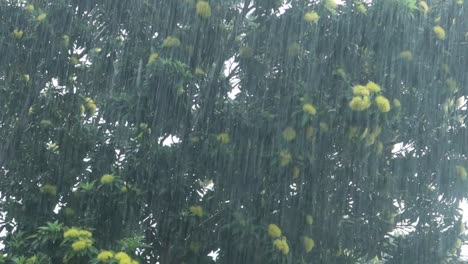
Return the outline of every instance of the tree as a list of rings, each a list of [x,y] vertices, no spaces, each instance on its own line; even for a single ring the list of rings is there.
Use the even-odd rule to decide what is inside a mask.
[[[0,151],[0,189],[5,263],[215,263],[208,254],[215,251],[217,263],[456,263],[465,235],[459,205],[467,195],[466,98],[468,69],[466,4],[463,0],[435,1],[396,0],[364,2],[348,1],[338,5],[333,1],[277,0],[248,0],[98,1],[68,0],[31,2],[7,0],[0,2],[0,102],[1,110]]]

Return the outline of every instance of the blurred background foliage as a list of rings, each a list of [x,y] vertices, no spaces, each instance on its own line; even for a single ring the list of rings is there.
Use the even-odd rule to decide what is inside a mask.
[[[2,0],[0,4],[0,196],[3,263],[302,263],[457,263],[465,236],[460,205],[468,195],[466,106],[468,57],[468,3],[462,0],[430,1],[402,0],[347,1],[277,0],[96,0]]]

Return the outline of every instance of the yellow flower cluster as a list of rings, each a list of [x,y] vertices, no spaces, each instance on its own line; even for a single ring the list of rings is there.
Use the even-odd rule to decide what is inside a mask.
[[[138,264],[138,261],[132,259],[129,255],[124,252],[119,252],[115,254],[114,259],[118,261],[119,264]]]
[[[325,7],[330,11],[334,11],[337,7],[337,2],[336,4],[335,0],[324,0],[325,4]]]
[[[371,95],[370,94],[370,89],[369,89],[365,86],[361,85],[357,85],[353,87],[353,95],[358,96],[363,96],[363,97]]]
[[[359,13],[364,14],[366,14],[367,10],[366,6],[362,3],[357,3],[356,5],[356,9]]]
[[[24,9],[28,12],[33,12],[35,9],[34,5],[30,4],[28,5],[26,5]]]
[[[268,235],[272,238],[277,238],[281,237],[282,232],[280,228],[275,224],[269,224],[267,230],[268,231]]]
[[[419,9],[419,10],[425,14],[427,14],[429,11],[429,7],[426,1],[421,1],[418,3]]]
[[[42,13],[38,15],[36,19],[37,19],[38,22],[42,22],[47,18],[47,14],[46,13]]]
[[[90,112],[91,115],[94,115],[96,111],[97,107],[93,99],[88,97],[86,98],[85,99],[85,105],[86,109]]]
[[[280,240],[279,238],[274,240],[273,243],[274,246],[285,255],[287,255],[289,252],[289,246],[287,242],[286,237],[283,236]]]
[[[81,251],[86,249],[92,246],[93,241],[87,238],[80,238],[80,239],[72,243],[71,248],[72,246],[73,251]]]
[[[190,213],[191,211],[192,215],[199,217],[202,217],[204,213],[203,208],[200,206],[191,206],[190,209]]]
[[[115,177],[113,175],[109,174],[104,174],[101,178],[100,180],[101,184],[110,184],[114,182],[115,181]]]
[[[353,97],[349,104],[350,108],[355,111],[363,111],[369,108],[371,104],[368,96],[360,97],[362,96],[356,96],[354,97]]]
[[[400,56],[400,58],[405,60],[407,61],[411,61],[413,58],[411,51],[405,50],[406,51],[402,51],[399,56]]]
[[[101,262],[105,262],[112,259],[114,257],[114,253],[111,251],[101,251],[97,256],[97,260]]]
[[[57,192],[57,187],[55,185],[49,184],[43,184],[45,185],[41,186],[40,190],[42,193],[50,195],[55,196]]]
[[[211,9],[210,4],[206,1],[199,1],[196,5],[196,12],[200,17],[207,18],[211,16]]]
[[[433,31],[438,39],[443,40],[446,38],[446,34],[444,29],[440,26],[434,26],[433,29]]]
[[[316,115],[317,111],[315,107],[311,104],[309,103],[307,103],[303,105],[303,110],[304,112],[309,114],[312,115]]]
[[[14,34],[15,38],[20,39],[23,37],[24,33],[24,31],[19,29],[15,29],[13,32],[13,36]]]
[[[287,141],[291,141],[295,139],[296,137],[296,133],[295,129],[291,127],[288,127],[284,129],[282,133],[283,138]]]
[[[179,39],[175,37],[169,36],[167,38],[163,40],[163,47],[177,47],[181,45],[181,43]]]
[[[320,18],[320,16],[314,11],[309,11],[304,14],[304,20],[309,23],[318,23],[318,22]]]
[[[353,94],[354,96],[350,102],[349,105],[350,108],[355,111],[363,111],[367,109],[371,106],[371,102],[369,97],[373,94],[380,94],[381,90],[380,86],[376,83],[370,80],[365,86],[361,85],[357,85],[353,87]],[[391,108],[389,100],[381,95],[375,96],[375,102],[379,111],[383,113],[389,112]]]
[[[152,53],[149,57],[147,65],[148,63],[148,65],[153,63],[159,58],[159,54],[157,53]]]
[[[306,237],[303,238],[303,243],[305,251],[308,253],[313,249],[315,245],[315,241],[311,238],[306,236]]]
[[[376,104],[380,112],[384,113],[389,112],[391,108],[389,100],[383,96],[377,96],[375,99]]]
[[[74,238],[90,238],[92,237],[92,233],[90,231],[82,229],[76,228],[71,228],[67,230],[66,230],[63,235],[65,239]]]

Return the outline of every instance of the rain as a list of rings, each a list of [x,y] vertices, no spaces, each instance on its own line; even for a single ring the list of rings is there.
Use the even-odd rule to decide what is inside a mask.
[[[468,263],[468,236],[465,230],[468,219],[468,132],[466,123],[468,87],[468,0],[18,0],[0,0],[0,263],[29,264],[89,263],[128,264],[219,264],[241,263],[304,264],[308,263],[369,264]]]

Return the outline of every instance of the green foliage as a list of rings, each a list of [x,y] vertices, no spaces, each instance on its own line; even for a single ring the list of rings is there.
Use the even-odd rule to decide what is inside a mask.
[[[467,1],[430,1],[427,11],[417,0],[348,1],[334,6],[333,1],[209,0],[197,6],[197,0],[145,1],[89,1],[73,0],[24,2],[0,0],[0,205],[3,248],[0,263],[100,263],[99,254],[110,263],[213,263],[210,252],[217,252],[216,263],[453,263],[458,259],[465,236],[459,205],[468,196],[466,106],[468,61],[466,57]],[[267,230],[271,223],[281,228],[281,237],[270,237]]]

